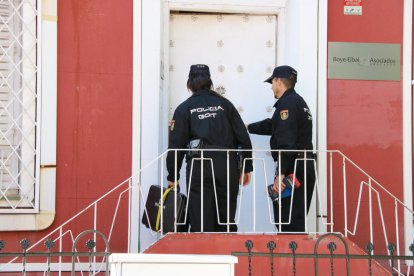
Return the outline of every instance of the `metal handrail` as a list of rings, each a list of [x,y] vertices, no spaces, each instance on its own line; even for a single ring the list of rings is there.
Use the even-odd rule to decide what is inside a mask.
[[[328,232],[334,232],[334,225],[336,221],[334,220],[333,195],[334,181],[333,164],[332,160],[337,154],[342,160],[342,179],[344,187],[344,224],[343,235],[346,236],[350,235],[354,236],[358,235],[357,228],[360,218],[360,205],[362,201],[363,189],[368,188],[369,204],[369,220],[370,242],[373,242],[373,206],[372,193],[376,194],[377,202],[379,207],[385,243],[388,244],[387,228],[385,224],[382,208],[381,196],[378,192],[381,191],[391,198],[395,206],[395,212],[396,228],[398,227],[398,206],[401,206],[412,214],[414,213],[411,209],[350,159],[338,150],[283,150],[283,152],[304,152],[304,157],[300,160],[313,160],[305,156],[307,152],[314,153],[325,158],[330,160],[330,164],[327,168],[328,171],[322,173],[330,176],[328,183],[323,183],[327,187],[329,186],[331,193],[329,198],[324,199],[327,207],[327,211],[320,207],[318,216],[322,217],[322,223],[329,227]],[[164,160],[168,152],[174,152],[177,161],[177,153],[181,151],[188,151],[185,149],[171,149],[164,152],[144,166],[131,176],[110,190],[39,240],[27,249],[27,252],[34,248],[54,234],[59,234],[54,240],[59,242],[60,251],[64,251],[62,239],[69,233],[73,242],[73,235],[71,229],[66,229],[70,224],[82,215],[87,215],[88,211],[93,210],[91,220],[94,224],[94,230],[98,230],[98,206],[109,196],[118,195],[117,204],[112,218],[109,233],[107,234],[109,243],[110,241],[115,223],[116,217],[120,211],[120,201],[127,193],[130,198],[133,186],[138,188],[139,200],[141,204],[145,202],[141,182],[144,174],[148,171],[153,179],[158,179],[157,173],[163,182],[165,167]],[[355,211],[355,219],[352,227],[348,226],[348,214],[352,213],[348,209],[347,180],[347,164],[349,164],[365,177],[368,181],[361,181],[358,198],[358,205]],[[256,154],[260,154],[272,152],[269,150],[259,150],[252,150],[252,162],[262,162],[265,179],[267,179],[265,164],[265,158],[256,157]],[[245,152],[248,150],[216,149],[208,149],[208,151],[227,152],[228,157],[230,152]],[[320,196],[320,184],[317,176],[317,181],[315,185],[315,189],[318,196],[317,201],[322,202]],[[397,253],[400,249],[400,241],[398,228],[396,234]],[[252,183],[253,187],[253,203],[256,204],[256,183]],[[256,218],[254,209],[253,226],[253,232],[256,232]],[[158,238],[163,232],[161,228],[160,233],[150,232],[152,236]],[[284,223],[273,221],[270,217],[270,223],[276,225],[280,225]],[[242,201],[243,194],[243,190],[240,191],[239,206]],[[4,270],[8,266],[0,264],[0,271]],[[240,211],[237,215],[236,223],[240,222]],[[329,208],[330,218],[323,219],[326,215]],[[219,223],[229,226],[231,222],[224,222],[220,221]],[[257,171],[256,169],[251,181],[255,182],[255,175]],[[14,263],[17,259],[16,257],[7,263]],[[131,210],[131,201],[129,201],[128,212]],[[271,151],[281,153],[281,150],[275,150]],[[151,171],[154,165],[156,172]],[[314,160],[314,166],[316,171],[316,161]],[[140,213],[146,215],[146,210]],[[177,165],[175,165],[176,173],[178,170]],[[105,213],[105,220],[109,216]],[[206,150],[198,150],[203,153]],[[161,201],[161,209],[164,205]],[[164,219],[161,214],[161,221]],[[131,218],[130,213],[127,218]]]

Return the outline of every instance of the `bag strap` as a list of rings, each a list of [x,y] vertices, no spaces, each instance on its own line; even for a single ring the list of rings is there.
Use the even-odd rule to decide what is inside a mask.
[[[175,186],[176,185],[173,185],[165,190],[160,200],[158,210],[156,221],[156,225],[155,229],[157,232],[160,231],[161,211],[162,213],[161,207],[163,204],[168,194]]]

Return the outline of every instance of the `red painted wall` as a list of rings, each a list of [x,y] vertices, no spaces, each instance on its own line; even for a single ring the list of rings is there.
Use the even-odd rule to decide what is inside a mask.
[[[58,94],[57,117],[57,173],[56,218],[52,226],[40,232],[1,233],[2,238],[8,241],[8,249],[25,236],[33,242],[41,238],[116,185],[131,176],[132,144],[132,0],[67,0],[58,2]],[[98,226],[108,228],[111,222],[113,210],[118,199],[112,196],[98,212],[108,214],[108,218],[98,222]],[[79,231],[92,228],[93,220],[81,218],[72,229]],[[119,222],[113,231],[121,230],[126,233],[126,212],[122,212],[118,218]],[[126,240],[123,236],[112,238],[120,241],[112,250],[125,250]],[[124,209],[128,199],[122,199],[121,205]]]
[[[340,150],[376,180],[401,199],[403,198],[402,165],[402,81],[372,81],[350,80],[328,80],[328,148]],[[401,45],[402,51],[403,31],[403,0],[390,2],[386,0],[368,1],[363,0],[363,16],[357,16],[343,15],[344,1],[328,1],[328,42],[392,43]],[[386,200],[385,193],[381,195],[387,226],[389,241],[395,242],[395,230],[393,201]],[[342,184],[341,180],[336,178],[335,210],[334,215],[339,222],[334,227],[339,231],[343,231],[344,224],[342,219],[344,215],[343,207]],[[353,228],[353,222],[359,188],[359,182],[362,175],[358,175],[348,180],[357,182],[347,190],[348,194],[352,199],[348,206],[349,223]],[[365,236],[357,241],[364,246],[369,240],[367,197],[364,197],[361,211],[363,216],[358,231],[365,232]],[[375,225],[374,231],[377,243],[383,241],[380,220],[380,216],[374,217]],[[403,227],[401,219],[399,223]]]
[[[247,253],[246,242],[251,241],[253,246],[250,252],[259,253],[270,253],[268,245],[271,240],[276,244],[273,253],[278,254],[283,253],[292,254],[290,246],[291,242],[295,242],[297,246],[296,254],[315,254],[315,248],[317,254],[329,254],[328,245],[330,242],[334,242],[336,246],[335,254],[345,254],[345,244],[348,246],[349,254],[355,254],[359,255],[363,254],[362,250],[354,243],[345,238],[342,242],[337,236],[316,236],[310,239],[308,235],[278,235],[220,234],[170,233],[144,251],[144,253],[155,254],[207,254],[230,255],[241,253]],[[335,259],[332,268],[329,259],[325,258],[317,258],[317,266],[315,269],[315,259],[311,258],[296,257],[294,268],[292,257],[275,256],[273,262],[273,274],[270,265],[269,257],[260,256],[254,256],[250,257],[250,267],[249,264],[249,257],[239,255],[237,264],[235,264],[235,276],[256,275],[330,275],[347,275],[345,260]],[[349,264],[349,269],[350,275],[366,275],[368,270],[368,264],[366,260],[362,260],[352,259]],[[372,264],[372,275],[378,276],[391,274],[375,261]],[[330,270],[333,269],[334,273]]]

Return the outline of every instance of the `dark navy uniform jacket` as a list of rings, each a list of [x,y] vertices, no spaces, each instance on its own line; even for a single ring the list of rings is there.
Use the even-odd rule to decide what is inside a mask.
[[[275,111],[271,119],[267,119],[255,123],[249,124],[248,129],[250,133],[262,135],[271,135],[270,146],[272,150],[294,149],[303,150],[312,150],[312,115],[306,103],[302,97],[296,93],[294,89],[288,89],[283,95],[274,105]],[[294,160],[298,153],[288,152],[283,152],[281,155],[281,159],[280,165],[282,174],[286,174],[287,170],[293,167]],[[278,152],[272,152],[272,157],[276,162],[278,159]]]
[[[176,108],[173,118],[170,124],[169,139],[168,149],[186,149],[189,141],[193,139],[201,139],[204,145],[209,148],[228,149],[236,149],[239,147],[246,150],[251,150],[252,146],[248,132],[237,110],[230,101],[213,91],[206,90],[196,92],[190,97]],[[167,178],[170,182],[175,180],[175,151],[169,151],[167,155],[167,166],[168,174]],[[185,153],[185,151],[177,151],[177,172],[180,170]],[[253,171],[251,161],[246,160],[245,172]],[[243,158],[251,158],[251,152],[243,152]],[[179,173],[176,178],[179,179]]]

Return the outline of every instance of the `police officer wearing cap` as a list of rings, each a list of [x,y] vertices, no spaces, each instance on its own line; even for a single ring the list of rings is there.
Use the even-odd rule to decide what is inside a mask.
[[[273,187],[274,191],[279,194],[279,183],[282,191],[286,187],[282,180],[287,176],[294,173],[296,159],[296,170],[295,177],[299,180],[300,186],[294,190],[293,195],[291,220],[288,224],[291,204],[291,196],[285,197],[274,202],[273,206],[276,225],[278,226],[279,220],[279,208],[281,208],[281,217],[280,222],[282,223],[280,231],[287,232],[305,232],[305,218],[311,202],[315,181],[314,161],[312,152],[307,152],[303,150],[313,150],[312,139],[312,115],[305,101],[294,89],[297,79],[297,71],[289,66],[279,66],[273,69],[273,73],[265,82],[271,83],[274,96],[277,100],[274,106],[275,110],[272,118],[253,123],[247,126],[249,132],[253,134],[266,135],[270,135],[270,146],[272,150],[281,150],[281,151],[272,151],[272,156],[277,165]],[[305,185],[306,189],[306,215],[305,212]],[[305,175],[305,164],[304,157],[306,157],[306,178]],[[296,152],[282,150],[301,150]]]
[[[185,154],[187,163],[186,175],[188,198],[188,216],[192,232],[215,232],[238,231],[234,221],[237,205],[237,198],[239,187],[239,179],[245,186],[250,180],[250,172],[253,170],[251,160],[246,160],[243,173],[240,169],[236,151],[228,151],[224,149],[236,149],[251,150],[252,146],[249,135],[239,114],[231,102],[212,90],[213,86],[210,75],[209,66],[202,64],[191,65],[187,84],[187,88],[192,92],[191,96],[177,107],[170,124],[168,152],[166,161],[168,173],[167,179],[170,186],[175,185],[180,177],[179,173]],[[192,150],[187,151],[174,151],[174,149],[187,149],[190,144],[192,148],[198,148],[205,149],[201,152]],[[243,158],[250,158],[252,153],[247,151],[243,153]],[[229,217],[227,217],[227,208],[229,204]],[[216,193],[218,209],[216,207]],[[203,211],[200,209],[203,203]],[[203,221],[200,215],[203,214]]]

